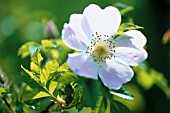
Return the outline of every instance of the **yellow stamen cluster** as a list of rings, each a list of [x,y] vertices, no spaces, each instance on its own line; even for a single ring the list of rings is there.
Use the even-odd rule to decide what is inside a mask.
[[[110,59],[115,57],[114,55],[116,51],[114,50],[115,46],[115,43],[113,42],[113,38],[108,38],[110,37],[106,35],[102,36],[100,35],[96,32],[95,36],[93,33],[92,36],[93,38],[90,45],[88,47],[86,53],[87,53],[92,57],[94,61],[98,63],[105,62],[106,62],[106,59]]]

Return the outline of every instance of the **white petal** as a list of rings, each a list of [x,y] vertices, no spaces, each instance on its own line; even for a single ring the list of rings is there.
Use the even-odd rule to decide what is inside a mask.
[[[70,18],[70,20],[69,24],[64,24],[64,29],[62,31],[62,38],[65,43],[71,48],[77,50],[85,51],[87,47],[90,43],[90,41],[84,32],[81,25],[82,17],[84,17],[80,14],[72,14]]]
[[[135,30],[132,30],[128,31],[124,34],[128,34],[126,35],[133,38],[130,39],[133,45],[140,49],[143,48],[146,43],[146,37],[139,31]]]
[[[140,50],[135,48],[121,47],[117,47],[119,48],[115,48],[115,52],[116,51],[114,56],[116,57],[112,59],[116,59],[115,60],[126,65],[136,66],[138,65],[147,58],[147,53],[144,49]]]
[[[99,75],[101,79],[105,86],[106,86],[111,89],[119,89],[122,85],[122,84],[127,82],[130,81],[134,74],[132,70],[129,66],[125,65],[124,65],[113,60],[107,60],[105,65],[104,63],[101,68],[99,70]]]
[[[122,63],[126,65],[136,66],[138,65],[148,57],[147,53],[143,48],[143,47],[146,43],[146,39],[144,35],[140,32],[135,30],[130,31],[126,32],[127,35],[123,35],[116,38],[115,44],[115,48],[113,49],[117,52],[114,53],[115,59],[117,61]]]
[[[68,61],[68,63],[70,67],[73,71],[74,73],[79,75],[80,76],[88,78],[97,79],[98,79],[97,73],[98,69],[98,64],[94,62],[92,58],[90,57],[85,53],[75,53],[73,54],[69,54]]]
[[[85,8],[85,9],[83,13],[83,15],[87,18],[87,22],[88,21],[91,28],[93,34],[95,34],[97,32],[102,35],[109,35],[109,36],[114,34],[118,29],[121,21],[121,16],[119,10],[116,8],[111,6],[107,7],[103,10],[98,6],[94,4],[92,4]]]
[[[82,18],[82,23],[81,21],[82,28],[84,32],[90,41],[92,40],[92,31],[90,27],[89,23],[86,17],[84,15]]]

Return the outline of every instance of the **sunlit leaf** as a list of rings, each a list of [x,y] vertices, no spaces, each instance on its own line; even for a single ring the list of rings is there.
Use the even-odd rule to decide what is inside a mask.
[[[43,84],[43,86],[47,86],[46,85],[48,78],[49,75],[48,74],[46,71],[46,70],[43,69],[42,71],[42,75],[41,73],[40,78],[41,84]]]
[[[47,49],[56,48],[57,46],[57,41],[55,40],[42,40],[41,42],[42,48]]]
[[[40,78],[41,84],[42,82],[45,86],[48,80],[49,80],[50,74],[52,74],[56,72],[59,66],[58,62],[55,60],[54,60],[47,62],[47,63],[42,70],[42,75],[41,73]]]
[[[43,60],[43,56],[42,58],[41,54],[38,49],[36,51],[31,58],[31,61],[35,63],[39,68],[42,60]]]
[[[59,64],[57,61],[58,60],[54,60],[47,62],[47,63],[44,68],[48,74],[50,74],[54,73],[58,70]]]
[[[56,87],[57,87],[58,82],[55,81],[51,81],[49,87],[49,93],[52,94],[54,93],[52,92],[54,92]]]
[[[68,67],[68,63],[65,63],[59,67],[57,71],[60,72],[65,72],[70,70],[69,65]]]
[[[116,34],[117,35],[125,34],[123,33],[126,31],[138,29],[143,29],[143,27],[133,24],[129,23],[124,23],[122,24],[121,24]]]
[[[31,61],[30,66],[31,71],[37,74],[40,74],[40,69],[38,65],[36,65],[33,61],[32,63]]]
[[[34,76],[33,73],[30,71],[26,69],[21,65],[21,67],[33,80]]]
[[[4,88],[0,87],[0,94],[5,93],[6,92]]]
[[[35,42],[28,42],[26,43],[19,48],[18,53],[19,57],[21,55],[22,58],[24,58],[30,55],[30,49],[29,48],[32,44],[32,46],[39,47],[41,45]]]
[[[37,93],[32,99],[43,98],[41,97],[46,97],[50,96],[48,93],[44,92],[40,91],[42,92]]]
[[[42,57],[40,52],[39,52],[38,48],[35,48],[32,46],[30,47],[35,49],[31,49],[33,50],[30,49],[31,54],[31,60],[30,67],[31,71],[38,75],[40,75],[41,71],[40,64],[41,66],[41,62],[43,59],[43,57]]]
[[[31,92],[27,93],[29,92],[24,93],[24,95],[22,97],[22,101],[26,101],[36,99],[45,97],[49,97],[50,95],[47,93],[42,91],[38,92],[33,91]]]
[[[34,77],[33,73],[29,71],[23,67],[22,66],[23,71],[21,71],[22,78],[24,82],[28,84],[32,89],[40,91],[46,91],[41,84],[40,84],[38,79],[35,78],[37,77]]]

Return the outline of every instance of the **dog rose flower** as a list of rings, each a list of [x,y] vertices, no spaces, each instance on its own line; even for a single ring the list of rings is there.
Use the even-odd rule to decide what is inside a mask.
[[[115,38],[114,37],[120,25],[121,20],[121,16],[119,11],[117,8],[110,6],[103,9],[93,3],[84,9],[83,14],[73,14],[71,15],[69,23],[65,23],[62,33],[62,38],[65,44],[71,48],[80,51],[79,53],[68,54],[68,64],[75,74],[77,74],[80,76],[93,79],[98,79],[98,75],[106,87],[113,89],[118,89],[125,83],[131,80],[134,74],[134,73],[130,66],[136,66],[147,58],[147,52],[143,48],[146,43],[146,37],[139,31],[135,30],[131,30],[126,32],[122,35]]]

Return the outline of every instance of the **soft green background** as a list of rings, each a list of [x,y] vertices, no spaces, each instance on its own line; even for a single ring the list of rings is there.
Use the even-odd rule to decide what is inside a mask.
[[[125,3],[134,7],[134,11],[131,12],[126,15],[128,17],[133,17],[135,24],[145,27],[142,31],[146,36],[148,41],[146,46],[149,56],[147,60],[152,67],[158,71],[162,72],[169,82],[170,84],[170,43],[165,45],[161,42],[164,34],[170,27],[170,0],[0,0],[0,69],[3,70],[8,77],[11,82],[20,85],[21,81],[20,74],[20,64],[28,65],[29,58],[22,60],[17,55],[17,51],[20,46],[24,43],[28,41],[34,41],[39,42],[40,40],[45,38],[44,33],[44,29],[43,20],[48,20],[52,19],[56,24],[58,28],[61,36],[61,32],[64,23],[69,21],[69,18],[72,13],[82,13],[84,8],[90,4],[94,3],[99,5],[103,8],[109,5],[113,5],[116,1],[117,2]],[[144,90],[134,82],[135,86],[129,86],[129,90],[137,90],[136,95],[138,95],[137,104],[133,109],[136,109],[136,112],[151,113],[159,113],[170,112],[169,108],[170,104],[170,100],[167,100],[163,92],[158,88],[156,86],[147,91]]]

